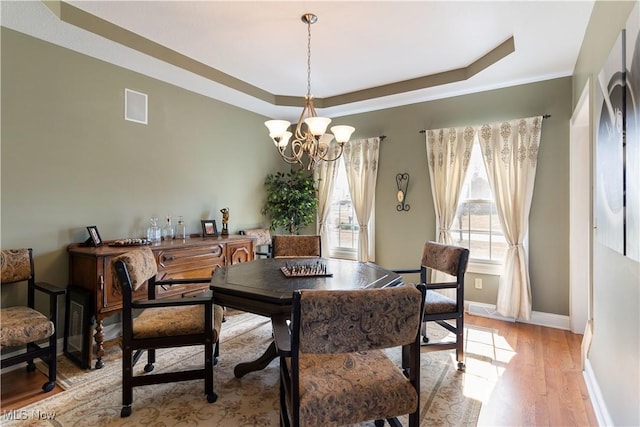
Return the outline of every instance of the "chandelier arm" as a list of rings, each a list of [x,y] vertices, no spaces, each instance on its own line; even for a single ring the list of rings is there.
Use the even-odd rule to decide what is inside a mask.
[[[278,150],[281,157],[286,163],[291,164],[299,164],[304,167],[304,165],[301,160],[301,156],[298,149],[297,153],[294,149],[294,143],[292,143],[292,154],[291,156],[287,155],[285,151],[286,147],[278,147]]]
[[[323,151],[319,150],[318,158],[323,161],[335,161],[339,159],[342,155],[343,153],[344,145],[343,143],[339,143],[337,144],[340,149],[336,156],[334,158],[330,158],[326,155],[328,155],[330,151],[330,145],[324,144],[320,144],[321,146],[325,146],[327,151]],[[321,153],[324,152],[324,154]]]

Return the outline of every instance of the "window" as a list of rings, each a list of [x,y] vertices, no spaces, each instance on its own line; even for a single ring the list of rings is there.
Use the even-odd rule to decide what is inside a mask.
[[[333,258],[352,259],[356,261],[359,235],[360,230],[353,205],[349,189],[343,158],[341,157],[337,166],[338,170],[334,183],[329,215],[327,222],[329,230],[329,256]],[[370,245],[370,249],[373,253],[373,225],[369,226],[370,233],[369,237]],[[371,214],[370,224],[373,224],[374,213]]]
[[[500,274],[499,268],[502,264],[507,247],[507,242],[503,235],[482,157],[481,148],[477,140],[473,144],[471,159],[452,226],[451,233],[454,244],[469,248],[470,252],[470,270],[475,272],[493,274]]]

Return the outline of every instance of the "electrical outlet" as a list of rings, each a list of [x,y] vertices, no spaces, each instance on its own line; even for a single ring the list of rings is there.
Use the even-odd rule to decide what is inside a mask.
[[[481,278],[475,278],[475,289],[483,289],[482,280]]]

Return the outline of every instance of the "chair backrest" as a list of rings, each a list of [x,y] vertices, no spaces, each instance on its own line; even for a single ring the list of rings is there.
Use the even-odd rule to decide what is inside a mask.
[[[459,280],[463,279],[467,268],[469,253],[467,248],[433,242],[425,242],[421,264],[422,268],[437,270],[458,278]],[[424,281],[425,277],[420,279]]]
[[[34,281],[32,249],[30,248],[26,248],[24,249],[16,249],[2,250],[0,254],[1,276],[1,283],[6,284],[24,281]]]
[[[245,235],[252,238],[254,242],[254,254],[256,258],[261,257],[259,256],[270,258],[272,255],[272,249],[271,247],[272,243],[272,239],[270,229],[251,229],[239,231],[241,235]]]
[[[157,264],[153,253],[149,247],[145,247],[121,254],[113,259],[115,270],[120,284],[124,293],[130,289],[134,292],[138,290],[148,280],[157,275]]]
[[[272,237],[272,252],[274,258],[291,257],[321,257],[321,240],[319,235],[277,235]]]
[[[269,229],[248,229],[244,230],[242,234],[252,238],[254,241],[254,246],[271,245],[271,241],[272,239],[271,234]]]
[[[423,285],[403,285],[390,288],[350,290],[299,290],[294,293],[292,318],[293,324],[292,347],[303,353],[344,353],[377,349],[406,345],[416,342],[422,317],[422,310],[425,291]]]

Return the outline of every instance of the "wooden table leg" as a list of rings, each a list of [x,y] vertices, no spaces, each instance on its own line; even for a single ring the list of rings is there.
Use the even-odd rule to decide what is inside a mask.
[[[97,321],[96,328],[96,332],[94,335],[96,346],[96,352],[97,360],[95,364],[95,369],[99,369],[103,368],[105,364],[102,358],[105,352],[104,349],[104,330],[103,323],[102,319]]]
[[[277,353],[275,343],[271,342],[265,352],[259,358],[254,361],[241,363],[235,366],[234,370],[234,374],[236,378],[240,378],[249,373],[255,371],[264,369],[267,365],[277,357]]]

